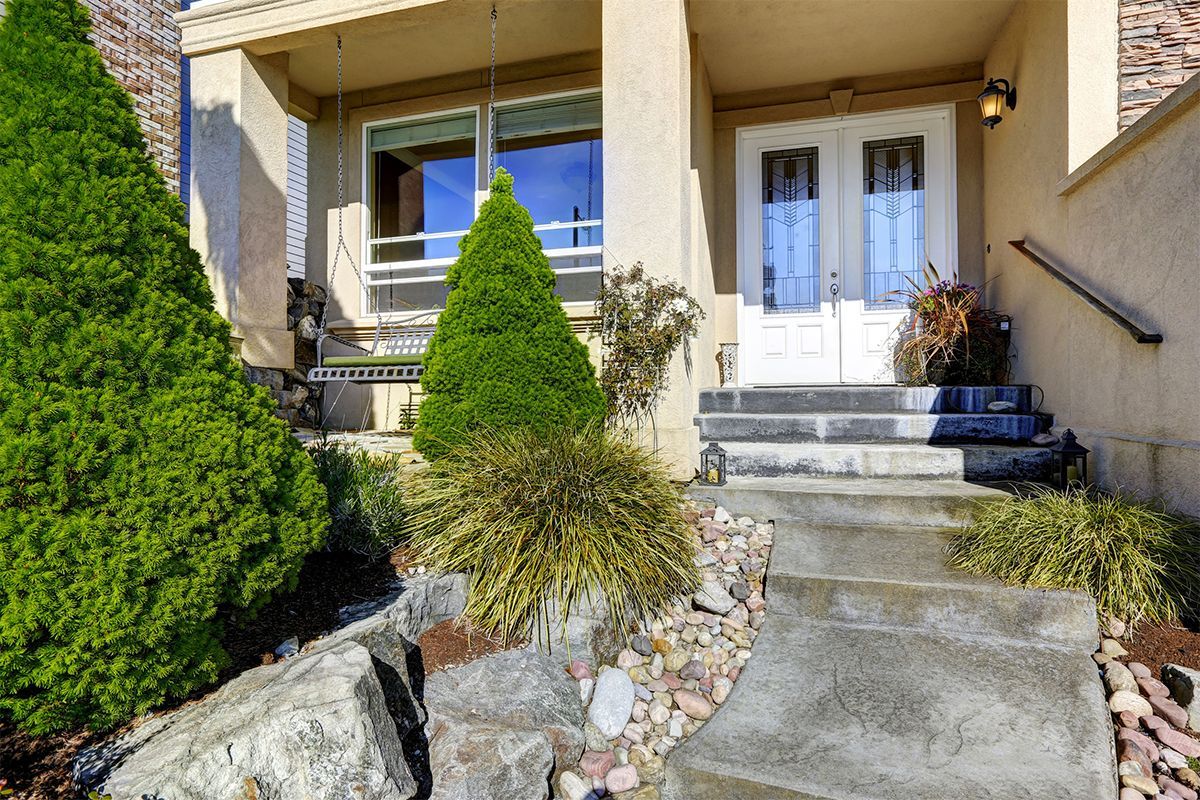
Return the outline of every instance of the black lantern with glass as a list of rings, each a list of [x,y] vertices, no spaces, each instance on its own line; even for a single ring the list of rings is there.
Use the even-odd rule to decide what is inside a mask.
[[[1052,456],[1052,468],[1056,485],[1064,491],[1071,487],[1084,488],[1088,486],[1087,459],[1090,450],[1078,443],[1076,435],[1068,428],[1063,434],[1059,442],[1050,448]]]
[[[707,485],[719,486],[726,484],[726,451],[715,442],[711,442],[700,452],[700,483]]]

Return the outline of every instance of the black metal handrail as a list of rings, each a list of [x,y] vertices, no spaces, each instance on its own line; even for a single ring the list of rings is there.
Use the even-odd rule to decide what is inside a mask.
[[[1163,342],[1163,335],[1156,333],[1147,333],[1086,289],[1038,254],[1029,249],[1024,240],[1015,240],[1008,243],[1071,291],[1090,307],[1102,314],[1119,327],[1131,335],[1138,344],[1158,344]]]

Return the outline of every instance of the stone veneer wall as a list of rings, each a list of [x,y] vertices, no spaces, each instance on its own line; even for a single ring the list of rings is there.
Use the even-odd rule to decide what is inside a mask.
[[[1120,128],[1127,128],[1192,75],[1200,70],[1200,0],[1120,0],[1120,34],[1119,57],[1120,79]]]
[[[83,0],[91,12],[93,40],[110,71],[135,98],[135,108],[151,153],[162,172],[171,191],[179,194],[181,186],[182,69],[179,31],[174,21],[174,14],[180,10],[180,0]]]
[[[307,371],[316,365],[316,341],[319,323],[327,297],[324,288],[300,278],[288,278],[288,327],[295,335],[295,367],[289,371],[252,366],[242,362],[249,381],[268,387],[279,406],[275,413],[294,427],[315,428],[319,426],[321,403],[321,384],[307,384]]]

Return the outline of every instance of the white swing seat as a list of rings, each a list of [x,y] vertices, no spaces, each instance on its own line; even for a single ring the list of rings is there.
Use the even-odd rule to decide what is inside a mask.
[[[410,325],[419,316],[401,322],[381,323],[377,329],[375,339],[370,349],[333,334],[318,335],[317,346],[318,365],[308,371],[308,381],[317,383],[345,381],[357,383],[410,383],[418,381],[423,370],[422,359],[435,329],[432,325]],[[324,355],[325,339],[330,339],[361,352],[361,354],[343,355]]]

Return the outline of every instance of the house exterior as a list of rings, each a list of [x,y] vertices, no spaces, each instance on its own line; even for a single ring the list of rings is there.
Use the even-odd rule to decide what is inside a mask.
[[[192,241],[209,267],[220,310],[231,319],[251,365],[287,371],[295,366],[286,297],[289,114],[307,123],[305,272],[309,281],[329,287],[329,328],[345,337],[370,343],[377,318],[436,308],[445,295],[442,277],[487,188],[490,131],[494,131],[494,164],[511,170],[559,276],[559,294],[581,337],[591,328],[591,300],[606,265],[635,262],[686,287],[708,312],[687,371],[680,357],[658,419],[658,441],[683,477],[695,471],[699,391],[722,384],[718,354],[736,350],[736,385],[862,384],[894,381],[888,356],[904,310],[886,297],[931,260],[940,271],[986,287],[987,303],[1013,316],[1014,381],[1042,388],[1045,408],[1093,449],[1094,469],[1103,483],[1158,496],[1186,512],[1200,511],[1200,223],[1200,54],[1200,4],[1192,0],[899,0],[890,3],[820,0],[497,0],[494,102],[490,85],[492,3],[487,0],[205,0],[177,16],[192,75]],[[332,424],[379,426],[412,385],[348,385],[331,414]],[[1009,244],[1019,239],[1163,343],[1141,345]],[[1017,92],[995,127],[983,127],[978,96],[990,78],[1004,78]],[[342,182],[339,178],[338,36],[342,37]]]

